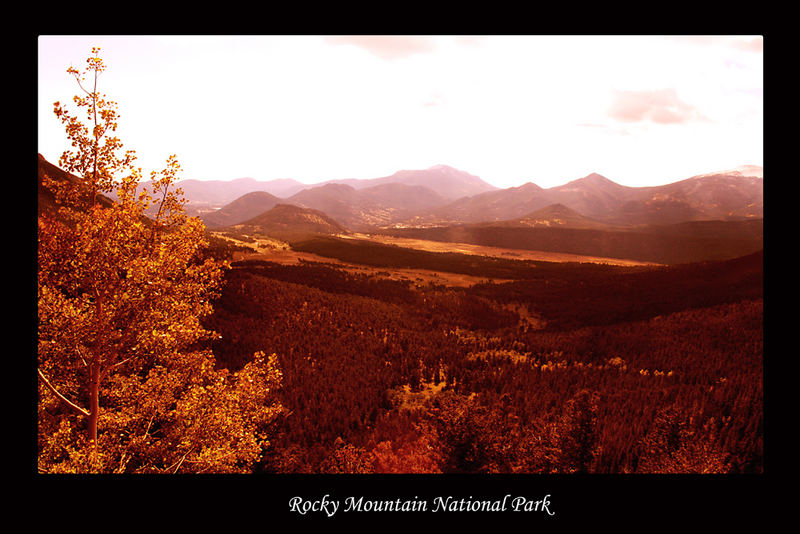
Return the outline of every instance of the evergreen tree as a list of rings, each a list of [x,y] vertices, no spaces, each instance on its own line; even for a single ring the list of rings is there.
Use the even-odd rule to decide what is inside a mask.
[[[565,410],[560,422],[558,434],[561,453],[561,462],[560,471],[572,473],[587,473],[591,471],[595,458],[599,452],[599,437],[597,425],[597,394],[586,390],[581,390],[566,403]]]
[[[671,474],[692,473],[704,474],[729,472],[731,468],[728,457],[714,442],[713,419],[708,422],[703,429],[694,429],[674,407],[668,407],[658,412],[649,431],[642,440],[642,453],[636,470],[641,473],[667,473]]]

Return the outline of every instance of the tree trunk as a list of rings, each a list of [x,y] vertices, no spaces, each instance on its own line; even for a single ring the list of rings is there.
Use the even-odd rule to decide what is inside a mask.
[[[88,345],[92,355],[89,368],[89,414],[88,437],[92,447],[96,446],[97,430],[97,425],[99,413],[99,387],[101,372],[101,363],[103,362],[102,349],[98,346],[100,337],[96,333]],[[95,315],[99,321],[103,321],[103,317],[105,294],[101,291],[95,290]]]
[[[88,436],[91,446],[96,445],[97,433],[97,426],[99,411],[99,393],[100,371],[100,365],[98,361],[90,366],[90,390],[89,415]]]

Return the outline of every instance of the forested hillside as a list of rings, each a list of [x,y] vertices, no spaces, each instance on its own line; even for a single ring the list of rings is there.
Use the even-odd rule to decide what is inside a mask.
[[[234,265],[206,326],[222,335],[213,345],[219,363],[234,371],[257,349],[277,353],[283,373],[282,403],[287,409],[272,447],[260,469],[271,472],[501,472],[514,473],[761,472],[763,465],[762,352],[763,348],[762,255],[735,260],[670,268],[631,268],[540,263],[541,278],[483,284],[468,289],[413,285],[376,276],[351,274],[332,265],[304,262],[294,266],[252,261]]]
[[[381,229],[381,233],[401,237],[517,249],[559,252],[669,264],[729,259],[753,253],[763,248],[763,219],[736,221],[693,221],[670,225],[649,225],[631,228],[595,228],[500,226],[496,224],[439,226],[423,228],[407,228]]]

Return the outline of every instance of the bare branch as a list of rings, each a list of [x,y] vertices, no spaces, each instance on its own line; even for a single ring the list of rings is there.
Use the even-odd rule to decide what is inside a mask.
[[[43,374],[41,370],[37,369],[39,375],[47,387],[60,399],[70,407],[77,411],[81,414],[88,417],[90,415],[88,411],[78,406],[70,401],[58,391],[55,388]]]
[[[91,93],[85,89],[81,83],[80,79],[76,76],[76,80],[79,87],[82,90],[88,95],[86,96],[92,96],[92,93]]]
[[[171,469],[172,469],[173,466],[176,466],[174,472],[173,470],[173,474],[177,473],[180,467],[189,453],[192,452],[193,448],[192,448],[184,454],[180,460],[167,468],[167,471]]]

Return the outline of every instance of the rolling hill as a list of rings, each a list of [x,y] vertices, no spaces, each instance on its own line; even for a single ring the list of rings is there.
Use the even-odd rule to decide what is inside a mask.
[[[246,221],[261,214],[282,202],[280,198],[264,191],[255,191],[242,196],[230,203],[217,210],[203,214],[200,218],[208,228],[212,228],[229,226]]]
[[[277,238],[286,241],[291,241],[321,234],[332,235],[347,233],[347,229],[321,211],[285,204],[279,204],[269,210],[239,224],[234,225],[228,229],[251,235],[259,234]]]
[[[288,203],[322,211],[349,228],[360,230],[370,228],[388,225],[407,218],[420,211],[446,203],[445,199],[432,190],[423,186],[398,183],[386,183],[358,189],[346,184],[329,183],[324,185],[306,189],[285,200]]]
[[[500,227],[557,227],[580,228],[606,229],[611,227],[609,225],[593,220],[562,204],[556,203],[537,210],[517,219],[488,223],[489,226]]]

